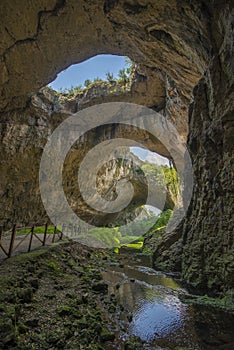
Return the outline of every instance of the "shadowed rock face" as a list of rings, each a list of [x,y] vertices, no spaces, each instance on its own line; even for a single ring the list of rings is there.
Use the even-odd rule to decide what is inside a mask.
[[[195,86],[194,100],[190,106],[188,146],[192,157],[195,177],[195,184],[193,196],[187,216],[180,230],[183,244],[181,257],[182,275],[190,285],[210,290],[215,293],[226,292],[233,284],[233,220],[232,216],[233,200],[233,78],[233,6],[231,1],[159,1],[140,0],[72,1],[24,1],[18,2],[2,0],[0,6],[1,21],[0,28],[0,106],[2,123],[1,131],[3,162],[1,173],[1,190],[4,199],[11,198],[4,210],[4,216],[17,218],[23,208],[29,219],[34,217],[33,208],[38,205],[38,217],[44,216],[39,196],[35,196],[32,181],[36,182],[40,157],[50,130],[47,126],[48,122],[55,126],[67,115],[66,111],[57,113],[53,99],[48,104],[39,93],[42,104],[32,106],[32,94],[54,79],[57,73],[74,63],[80,62],[99,53],[109,53],[130,56],[141,68],[142,76],[146,77],[139,88],[138,101],[159,110],[181,128],[180,134],[186,135],[186,129],[182,129],[186,121],[186,103],[173,104],[173,91],[167,88],[168,76],[173,80],[182,102],[188,100]],[[158,87],[149,99],[150,89],[146,82],[150,81]],[[19,180],[25,168],[24,181]],[[12,206],[15,211],[12,216]]]

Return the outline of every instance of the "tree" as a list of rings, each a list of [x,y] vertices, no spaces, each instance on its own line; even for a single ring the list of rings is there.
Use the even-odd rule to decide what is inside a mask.
[[[175,168],[171,168],[166,165],[160,165],[148,163],[144,163],[141,168],[144,172],[147,175],[151,176],[155,179],[159,186],[164,186],[166,185],[173,195],[176,198],[179,192],[178,179],[177,172]]]
[[[108,80],[110,83],[114,82],[114,77],[113,73],[107,72],[106,75],[107,82]]]
[[[132,72],[134,65],[133,61],[131,61],[131,59],[129,57],[125,57],[125,61],[126,71],[127,75],[130,76]]]
[[[73,84],[70,88],[60,88],[59,91],[61,94],[72,95],[74,95],[82,91],[83,90],[82,85],[75,86],[74,88]]]
[[[94,78],[93,82],[98,83],[98,82],[102,82],[103,80],[101,78],[97,77],[95,78]]]
[[[126,83],[128,79],[128,76],[125,69],[123,68],[124,69],[120,69],[118,75],[119,79],[124,82]]]
[[[92,81],[90,79],[86,79],[84,82],[84,85],[87,89],[92,83]]]
[[[78,86],[73,87],[69,90],[70,92],[70,94],[75,94],[81,92],[83,90],[82,85],[78,85]]]

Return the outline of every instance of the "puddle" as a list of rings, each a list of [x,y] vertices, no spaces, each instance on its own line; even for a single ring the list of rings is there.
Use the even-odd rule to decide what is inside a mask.
[[[119,335],[125,340],[130,335],[135,335],[150,344],[165,349],[174,349],[179,348],[195,350],[212,349],[233,349],[230,340],[230,332],[223,338],[215,342],[214,348],[212,343],[215,332],[220,332],[220,328],[218,324],[210,323],[209,319],[203,320],[202,312],[206,307],[199,308],[183,303],[179,298],[179,294],[187,292],[181,286],[177,280],[170,276],[161,272],[158,272],[149,267],[149,262],[143,257],[139,256],[128,258],[126,255],[120,256],[121,264],[110,264],[103,273],[103,277],[107,282],[109,286],[109,292],[114,293],[119,303],[123,306],[123,310],[121,317],[125,325],[125,332]],[[203,323],[205,323],[207,328],[207,334],[203,334],[204,327]],[[217,330],[212,329],[213,326],[217,327]],[[211,310],[213,317],[215,312]],[[229,323],[233,321],[233,315]],[[218,314],[217,317],[223,317]]]

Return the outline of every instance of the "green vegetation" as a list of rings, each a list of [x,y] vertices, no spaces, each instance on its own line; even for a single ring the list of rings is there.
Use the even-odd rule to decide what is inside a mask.
[[[161,228],[164,228],[167,224],[172,215],[172,210],[168,209],[168,210],[164,211],[159,214],[159,216],[151,216],[148,218],[134,222],[131,223],[126,226],[120,227],[119,229],[123,237],[122,240],[124,243],[124,239],[129,241],[130,236],[134,240],[138,239],[135,237],[138,237],[147,232]]]
[[[89,79],[86,79],[84,83],[85,88],[88,88],[92,83],[93,82]]]
[[[173,194],[174,198],[176,198],[177,197],[179,192],[178,179],[177,173],[175,168],[173,166],[172,168],[167,166],[168,165],[160,165],[148,163],[144,163],[141,168],[147,176],[148,175],[153,176],[158,184],[164,187],[166,183],[166,185],[168,190]]]
[[[125,67],[126,73],[129,77],[131,75],[134,69],[134,64],[132,60],[128,57],[126,55],[125,60]]]
[[[133,249],[142,249],[143,245],[143,242],[135,242],[137,243],[132,243],[124,244],[123,246]]]
[[[87,233],[79,234],[79,241],[89,242],[93,245],[98,247],[99,246],[108,248],[113,247],[118,248],[122,246],[128,246],[134,248],[142,248],[144,239],[143,235],[149,232],[159,230],[158,233],[166,226],[172,214],[172,210],[168,210],[163,212],[158,216],[150,216],[142,220],[130,223],[126,226],[113,228],[108,228],[98,227],[90,229]]]
[[[172,216],[173,212],[172,210],[168,209],[168,210],[161,212],[161,213],[158,218],[154,225],[151,227],[150,232],[157,231],[165,228],[168,222]]]
[[[69,88],[60,88],[59,91],[61,94],[66,95],[77,95],[77,94],[82,92],[83,90],[83,89],[82,85],[77,85],[79,86],[72,86]]]
[[[146,234],[143,249],[143,253],[151,255],[154,251],[159,241],[161,241],[164,234],[165,234],[165,230],[166,226],[172,215],[173,211],[169,209],[167,211],[163,211],[160,215],[158,219],[155,223],[149,230]],[[161,271],[166,269],[164,267],[160,267]]]
[[[119,228],[120,231],[123,237],[124,238],[128,239],[129,237],[130,236],[135,237],[134,238],[138,236],[138,237],[145,233],[154,225],[157,220],[157,216],[151,216],[151,217],[140,220],[133,222],[132,222],[125,226]]]
[[[112,247],[118,247],[120,246],[121,234],[118,229],[119,228],[100,228],[96,227],[91,229],[86,233],[82,235],[82,233],[79,237],[80,239],[84,238],[86,242],[90,241],[92,245],[100,245],[107,248]]]
[[[107,81],[111,83],[115,81],[114,76],[114,74],[109,72],[108,73],[107,71],[106,76]]]
[[[118,79],[119,77],[118,81],[120,82],[124,82],[127,83],[127,82],[129,78],[128,73],[127,75],[126,68],[125,70],[124,68],[120,70],[118,74]]]
[[[165,227],[171,216],[172,212],[171,210],[166,210],[168,211],[163,212],[158,216],[147,214],[145,214],[149,216],[141,220],[135,221],[137,222],[132,222],[125,226],[112,228],[96,227],[89,230],[88,232],[84,233],[81,232],[78,237],[80,241],[88,242],[92,245],[96,246],[109,248],[110,247],[114,247],[118,248],[123,245],[130,244],[137,244],[140,248],[144,239],[143,235],[147,232],[152,230],[156,230],[160,228]],[[17,230],[16,235],[22,235],[29,234],[32,228],[26,228],[24,229]],[[45,230],[45,226],[44,226],[34,228],[34,233],[39,234],[44,234]],[[54,226],[48,226],[47,230],[47,234],[54,234]],[[56,228],[60,231],[63,229],[60,227]]]
[[[16,232],[17,235],[22,235],[30,233],[31,229],[32,228],[21,228],[23,229],[18,229]],[[45,226],[41,226],[39,227],[35,227],[34,229],[34,233],[39,234],[44,234],[45,230]],[[47,234],[53,234],[54,232],[54,226],[48,226],[47,230]],[[61,231],[62,229],[61,227],[57,227],[57,230]]]
[[[131,242],[136,242],[143,241],[143,236],[134,236],[129,235],[125,236],[122,236],[120,240],[121,245],[127,244]]]
[[[180,295],[180,299],[185,303],[192,304],[204,305],[216,307],[223,309],[225,309],[234,310],[234,300],[232,295],[226,295],[225,297],[217,298],[213,298],[206,295],[199,296],[190,294],[183,294],[185,295]]]

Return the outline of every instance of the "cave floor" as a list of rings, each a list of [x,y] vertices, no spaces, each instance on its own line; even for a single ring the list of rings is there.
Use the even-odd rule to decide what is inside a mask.
[[[28,253],[19,255],[7,260],[1,261],[0,268],[1,277],[0,282],[0,349],[128,349],[221,349],[233,349],[234,339],[232,332],[234,317],[233,313],[211,306],[197,305],[182,302],[183,298],[187,293],[176,276],[156,271],[151,268],[149,257],[135,252],[131,253],[127,251],[117,254],[107,251],[92,249],[73,242],[63,242]]]

